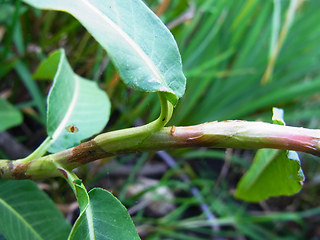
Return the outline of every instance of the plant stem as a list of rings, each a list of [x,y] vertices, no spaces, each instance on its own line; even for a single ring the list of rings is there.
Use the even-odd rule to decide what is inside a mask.
[[[70,170],[83,164],[106,157],[126,153],[156,151],[166,149],[189,147],[234,148],[250,149],[269,148],[293,150],[309,153],[320,156],[320,130],[309,129],[277,125],[260,122],[234,121],[213,122],[197,125],[185,127],[161,127],[163,121],[163,115],[157,120],[149,124],[143,126],[115,131],[102,134],[87,142],[83,143],[78,146],[58,153],[45,156],[25,163],[20,160],[14,161],[0,161],[0,178],[14,179],[37,178],[45,178],[59,176],[60,174],[56,167],[55,163],[66,169]]]
[[[21,162],[25,163],[31,161],[33,159],[41,157],[46,153],[48,148],[50,145],[51,137],[47,137],[37,149],[28,156],[22,159],[21,160],[20,158]]]

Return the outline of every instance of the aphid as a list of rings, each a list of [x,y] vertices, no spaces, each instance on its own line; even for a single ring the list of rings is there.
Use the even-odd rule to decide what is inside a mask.
[[[79,131],[79,130],[76,126],[72,125],[67,125],[69,126],[65,127],[66,130],[71,133],[75,133]]]

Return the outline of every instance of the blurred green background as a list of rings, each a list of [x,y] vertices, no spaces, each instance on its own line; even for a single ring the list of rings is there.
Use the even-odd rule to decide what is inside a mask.
[[[186,94],[176,106],[171,125],[189,125],[218,120],[237,119],[271,121],[272,107],[284,108],[287,125],[319,129],[320,102],[320,0],[200,0],[145,0],[146,4],[159,15],[171,30],[180,48],[187,84]],[[300,193],[294,196],[276,198],[257,204],[250,204],[234,199],[233,195],[238,180],[249,167],[255,151],[224,149],[202,149],[184,149],[167,152],[120,156],[112,159],[103,159],[77,170],[88,187],[101,186],[113,192],[128,208],[143,239],[198,239],[320,239],[320,179],[319,158],[304,154],[300,154],[306,181]],[[12,112],[11,118],[0,117],[1,122],[9,121],[13,127],[1,133],[0,139],[9,139],[19,148],[19,153],[5,149],[5,144],[1,143],[0,158],[11,158],[35,149],[45,138],[45,97],[50,88],[50,81],[36,81],[31,77],[40,62],[53,50],[64,48],[75,72],[87,78],[99,82],[101,88],[107,92],[112,102],[112,115],[105,131],[124,128],[149,122],[158,116],[160,108],[156,94],[148,94],[129,89],[121,82],[107,54],[74,18],[65,13],[40,11],[32,8],[18,1],[0,0],[0,110],[0,114]],[[39,183],[51,196],[71,222],[77,212],[71,207],[73,202],[72,193],[59,178]]]

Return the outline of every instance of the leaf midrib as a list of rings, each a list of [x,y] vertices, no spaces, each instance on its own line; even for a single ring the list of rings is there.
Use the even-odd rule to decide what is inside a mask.
[[[89,202],[86,210],[85,211],[85,217],[86,215],[88,225],[89,231],[90,240],[95,240],[95,238],[93,218],[92,210]],[[88,200],[90,201],[90,199]]]
[[[33,233],[35,238],[40,240],[44,240],[43,239],[35,230],[21,215],[5,201],[2,199],[0,199],[0,204],[1,204],[6,208],[10,210],[10,213],[11,211],[13,215],[14,215]]]
[[[111,20],[98,9],[93,5],[86,0],[79,0],[83,2],[83,4],[88,6],[93,12],[97,13],[100,17],[106,21],[113,30],[119,33],[123,38],[131,47],[137,54],[137,55],[141,57],[146,64],[146,65],[150,70],[161,82],[164,86],[168,86],[167,85],[162,76],[155,65],[154,66],[153,62],[135,42],[130,38],[126,32],[125,32],[119,27]]]
[[[70,118],[76,105],[78,97],[79,89],[79,79],[77,79],[77,76],[74,76],[74,88],[72,99],[67,111],[64,117],[52,135],[52,139],[54,140],[58,138],[66,125],[67,125],[68,121]],[[63,63],[64,59],[61,59],[59,62],[58,68],[59,70],[57,71],[56,76],[58,76],[60,70]],[[61,56],[61,57],[65,58],[65,55],[62,51]]]

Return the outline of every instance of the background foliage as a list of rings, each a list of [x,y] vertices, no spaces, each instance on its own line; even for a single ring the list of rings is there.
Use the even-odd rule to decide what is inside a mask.
[[[320,55],[319,0],[300,1],[214,0],[193,1],[179,0],[164,1],[148,0],[147,5],[157,12],[173,33],[180,49],[187,82],[187,91],[176,107],[171,125],[185,125],[217,120],[238,119],[271,121],[271,108],[276,106],[284,109],[287,125],[319,128],[319,97],[320,81],[319,77]],[[128,208],[143,239],[207,239],[213,236],[219,236],[223,239],[308,239],[319,236],[320,215],[319,188],[319,159],[308,155],[300,154],[303,169],[307,178],[302,191],[295,196],[272,199],[258,204],[250,204],[235,200],[233,196],[237,181],[248,168],[254,156],[252,151],[230,150],[185,149],[177,151],[123,156],[98,161],[77,170],[87,187],[100,186],[112,191]],[[45,97],[50,87],[50,81],[33,81],[32,74],[37,66],[53,50],[64,48],[73,69],[84,78],[95,79],[108,94],[112,104],[112,113],[106,131],[147,123],[156,118],[159,112],[157,94],[146,94],[135,91],[124,86],[105,52],[76,20],[67,14],[56,12],[44,12],[36,10],[17,1],[2,0],[0,10],[0,98],[5,99],[23,114],[23,122],[17,127],[12,128],[6,132],[17,143],[21,143],[24,151],[33,150],[45,139]],[[68,220],[73,221],[78,213],[74,209],[72,193],[60,178],[38,184],[46,189],[56,204],[62,209]],[[292,24],[276,58],[271,81],[262,85],[262,78],[270,62],[269,57],[275,45],[273,38],[286,21],[286,14],[292,2],[299,3]],[[11,152],[0,150],[0,158],[17,157]],[[279,16],[278,21],[272,19]]]

